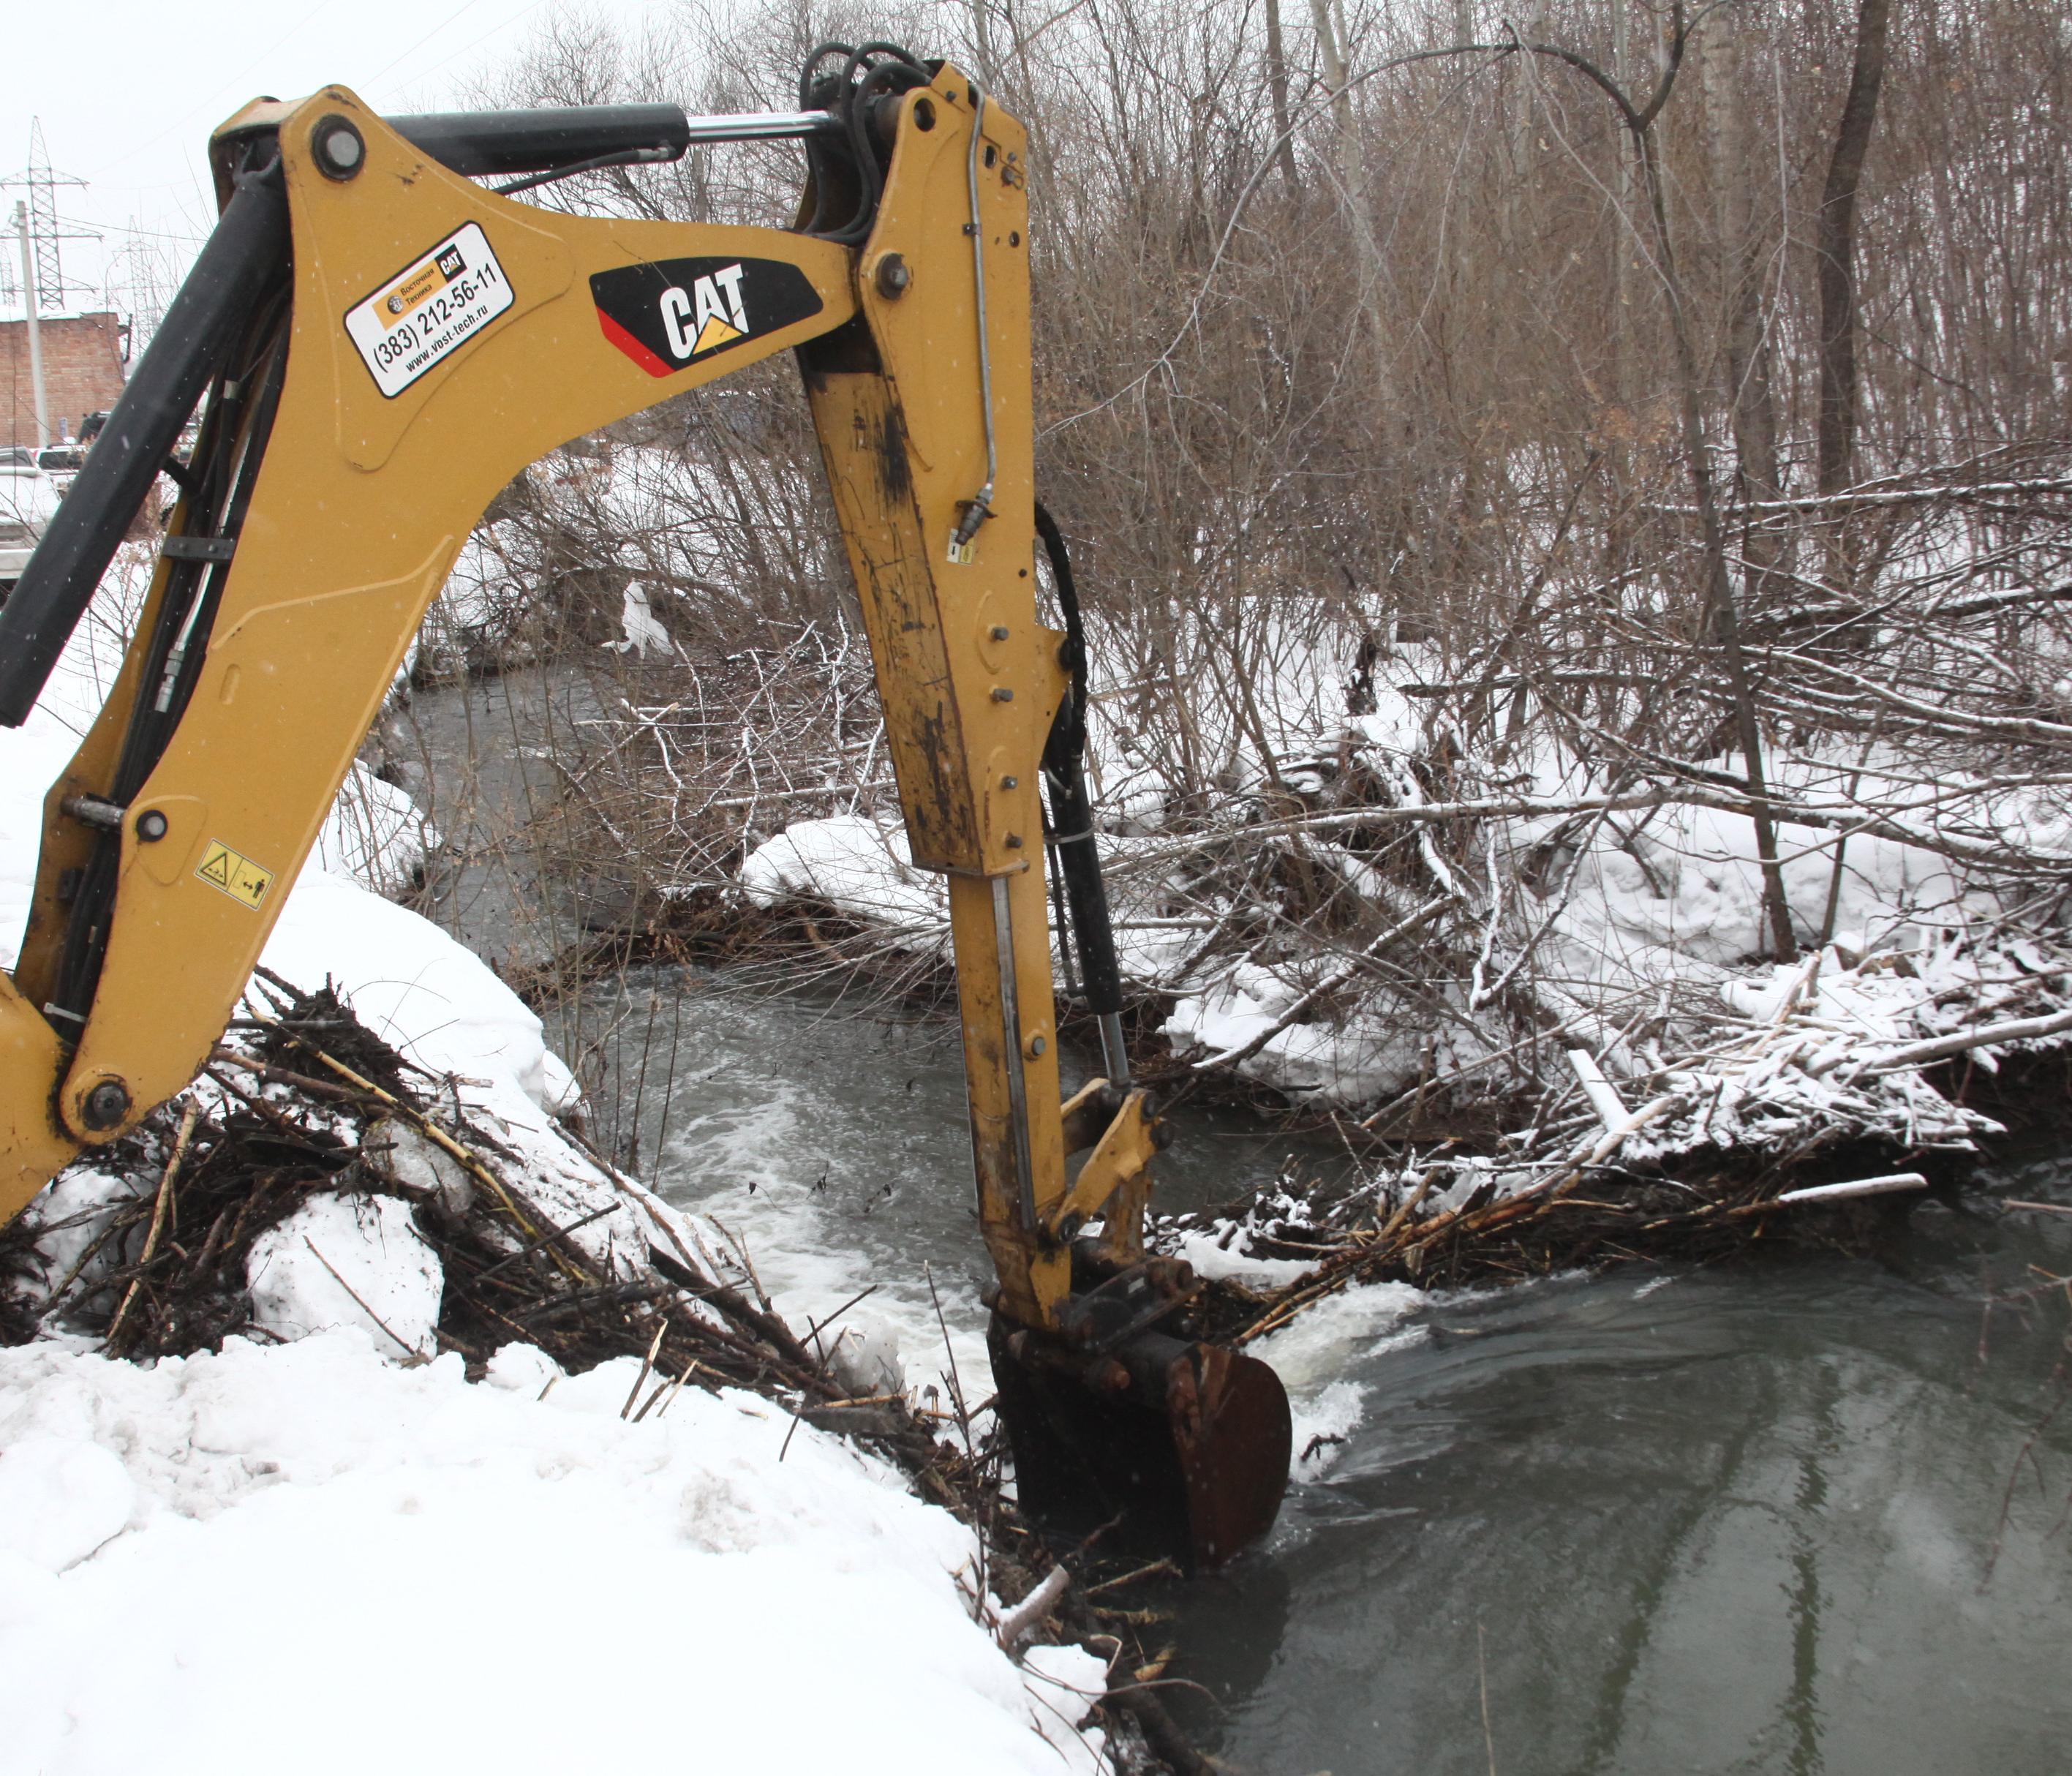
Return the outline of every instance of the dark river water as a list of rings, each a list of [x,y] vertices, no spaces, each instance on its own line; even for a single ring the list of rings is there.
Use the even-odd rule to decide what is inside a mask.
[[[1926,1211],[1895,1267],[1793,1260],[1645,1279],[1630,1271],[1431,1304],[1389,1349],[1353,1353],[1343,1374],[1365,1391],[1365,1416],[1323,1482],[1297,1487],[1266,1556],[1177,1598],[1184,1674],[1204,1687],[1179,1712],[1239,1765],[1264,1771],[2058,1772],[2072,1766],[2072,1572],[2066,1527],[2068,1427],[2044,1431],[2033,1468],[2023,1449],[2050,1409],[2066,1318],[2062,1299],[2032,1319],[1997,1313],[1980,1351],[1988,1291],[2021,1286],[2028,1259],[2072,1271],[2072,1243],[2027,1227],[1979,1233]],[[2022,1175],[2024,1194],[2062,1194],[2062,1165]]]
[[[1464,1296],[1383,1289],[1331,1301],[1258,1347],[1289,1386],[1304,1464],[1269,1544],[1220,1577],[1124,1594],[1170,1617],[1170,1706],[1206,1749],[1254,1776],[1777,1772],[1794,1776],[2053,1776],[2072,1769],[2072,1410],[2053,1413],[2066,1379],[2072,1217],[1992,1207],[1968,1215],[1922,1202],[1878,1263],[1784,1256],[1710,1271],[1634,1268]],[[793,1323],[819,1322],[868,1289],[842,1323],[897,1342],[911,1384],[988,1392],[961,1076],[953,1025],[892,1016],[863,1001],[751,994],[713,976],[659,969],[590,992],[556,1035],[593,1085],[600,1133],[672,1198],[724,1223]],[[432,754],[490,741],[442,812],[471,852],[438,878],[449,923],[515,960],[553,947],[566,910],[512,887],[510,823],[554,794],[518,738],[536,719],[580,719],[580,704],[514,712],[510,699],[545,695],[522,679],[419,704]],[[1160,1174],[1166,1207],[1229,1200],[1290,1165],[1310,1175],[1334,1161],[1241,1118],[1186,1112]],[[1989,1172],[1988,1195],[2072,1206],[2072,1163],[2062,1146]]]
[[[1290,1386],[1302,1445],[1336,1433],[1293,1489],[1270,1544],[1225,1575],[1136,1597],[1171,1614],[1173,1709],[1204,1745],[1241,1770],[1263,1773],[1503,1772],[2058,1773],[2072,1769],[2072,1407],[2052,1421],[2069,1316],[2065,1292],[2019,1297],[2072,1269],[2072,1219],[2026,1211],[1963,1216],[1927,1203],[1898,1231],[1885,1263],[1784,1257],[1707,1272],[1632,1268],[1462,1296],[1385,1289],[1332,1304],[1259,1347]],[[803,1323],[875,1285],[859,1310],[898,1338],[911,1383],[959,1375],[973,1398],[986,1391],[976,1239],[954,1027],[826,1001],[742,997],[722,980],[668,971],[635,977],[590,1005],[594,1026],[615,1007],[618,1034],[602,1044],[624,1140],[638,1100],[646,1165],[672,1200],[715,1215],[740,1237],[779,1305]],[[1227,1199],[1273,1176],[1291,1143],[1239,1118],[1185,1115],[1160,1186],[1168,1203]],[[1999,1194],[2072,1205],[2072,1164],[2044,1157],[1993,1174]],[[950,1329],[948,1351],[934,1318],[931,1274]]]

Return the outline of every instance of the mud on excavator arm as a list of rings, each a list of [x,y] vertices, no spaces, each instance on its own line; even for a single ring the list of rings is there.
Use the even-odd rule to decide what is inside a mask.
[[[146,606],[108,701],[47,799],[35,899],[12,980],[0,976],[0,1219],[14,1215],[80,1151],[115,1141],[192,1080],[225,1028],[285,898],[458,549],[500,487],[552,448],[787,348],[796,351],[868,631],[914,861],[948,877],[981,1225],[998,1279],[992,1342],[1026,1503],[1088,1529],[1120,1511],[1134,1540],[1213,1564],[1270,1525],[1287,1472],[1287,1405],[1270,1371],[1252,1360],[1174,1337],[1191,1285],[1182,1267],[1145,1256],[1141,1222],[1157,1132],[1144,1094],[1102,1079],[1062,1103],[1043,868],[1045,748],[1073,688],[1066,635],[1037,618],[1026,136],[955,68],[854,58],[800,113],[697,120],[662,105],[382,120],[343,88],[240,112],[212,141],[223,219],[0,619],[0,720],[23,722],[198,397],[208,403]],[[796,231],[598,219],[541,211],[471,182],[680,154],[688,141],[801,136],[814,173]],[[1083,786],[1051,746],[1052,810],[1084,806]],[[1074,906],[1100,895],[1089,833],[1075,856]]]

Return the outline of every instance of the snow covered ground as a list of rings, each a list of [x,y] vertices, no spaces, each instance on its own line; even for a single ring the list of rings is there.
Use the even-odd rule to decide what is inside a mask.
[[[384,1362],[364,1334],[339,1330],[274,1349],[232,1339],[223,1352],[141,1367],[47,1342],[0,1353],[0,1719],[8,1769],[43,1772],[401,1770],[910,1770],[935,1760],[986,1772],[1096,1769],[1096,1747],[1071,1731],[1104,1678],[1092,1655],[1051,1648],[1018,1667],[972,1619],[951,1576],[976,1568],[972,1536],[945,1512],[911,1497],[899,1476],[838,1440],[801,1429],[758,1397],[681,1392],[665,1417],[630,1425],[618,1416],[638,1367],[630,1359],[566,1378],[535,1351],[512,1346],[471,1386],[452,1355],[407,1371]]]
[[[456,1356],[428,1356],[438,1279],[399,1198],[330,1197],[305,1207],[253,1260],[254,1294],[278,1346],[232,1338],[221,1351],[145,1365],[109,1360],[62,1328],[0,1356],[0,1766],[54,1776],[273,1766],[302,1771],[621,1769],[1097,1770],[1106,1765],[1100,1733],[1078,1727],[1105,1686],[1103,1661],[1075,1647],[1007,1653],[995,1641],[974,1535],[879,1461],[749,1393],[684,1391],[640,1424],[621,1417],[638,1366],[628,1359],[569,1376],[531,1346],[506,1346],[472,1385]],[[290,894],[264,963],[300,985],[333,979],[369,1027],[421,1067],[453,1077],[471,1115],[491,1120],[544,1206],[616,1202],[614,1214],[577,1237],[613,1268],[635,1264],[661,1209],[627,1198],[557,1128],[574,1087],[532,1014],[478,958],[365,884],[390,885],[413,841],[407,806],[366,788]],[[80,633],[32,721],[0,738],[0,960],[11,964],[33,878],[41,798],[106,684],[123,611],[118,585]],[[68,1213],[149,1182],[79,1165],[58,1182]],[[368,805],[396,816],[385,828],[364,824]]]

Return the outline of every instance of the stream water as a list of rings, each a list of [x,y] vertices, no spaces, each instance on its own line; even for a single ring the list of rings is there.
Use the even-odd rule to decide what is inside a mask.
[[[1172,1615],[1174,1708],[1205,1746],[1251,1773],[1511,1772],[2058,1773],[2072,1767],[2072,1410],[2047,1424],[2069,1317],[2064,1293],[2019,1305],[2012,1296],[2072,1268],[2072,1219],[2029,1211],[1969,1217],[1922,1204],[1882,1264],[1785,1257],[1704,1272],[1639,1268],[1453,1297],[1383,1288],[1330,1305],[1263,1346],[1294,1396],[1300,1446],[1322,1437],[1267,1547],[1221,1577],[1141,1590],[1129,1601]],[[955,1028],[822,999],[742,997],[723,979],[665,970],[612,989],[616,1030],[602,1045],[622,1122],[668,1197],[719,1218],[742,1240],[779,1304],[801,1326],[874,1289],[843,1322],[880,1321],[898,1337],[910,1380],[947,1388],[952,1353],[968,1396],[989,1392]],[[1159,1186],[1167,1203],[1226,1200],[1273,1176],[1291,1144],[1243,1118],[1185,1112]],[[2002,1194],[2072,1206],[2072,1165],[2042,1157],[1996,1174]],[[1309,1172],[1331,1158],[1320,1149],[1293,1156]]]
[[[1149,1582],[1108,1600],[1164,1613],[1176,1647],[1168,1704],[1205,1748],[1254,1776],[1666,1772],[2056,1776],[2072,1764],[2072,1404],[2056,1416],[2072,1309],[2066,1289],[2029,1295],[2072,1272],[2072,1215],[1962,1212],[1922,1202],[1879,1264],[1785,1256],[1707,1272],[1639,1267],[1452,1297],[1383,1288],[1332,1301],[1260,1347],[1290,1387],[1305,1462],[1268,1544],[1223,1574],[1186,1584]],[[750,996],[722,976],[656,969],[596,989],[580,1008],[603,1133],[672,1199],[723,1223],[795,1326],[841,1323],[896,1337],[911,1383],[989,1393],[960,1059],[954,1025],[830,997]],[[1160,1201],[1177,1207],[1239,1197],[1291,1161],[1290,1141],[1241,1117],[1187,1112],[1161,1168]],[[521,750],[499,739],[472,792],[478,861],[439,877],[450,921],[480,939],[519,933],[505,875],[486,868],[507,813],[543,792]],[[425,730],[512,734],[519,684],[420,701]],[[2060,1149],[2004,1163],[1986,1182],[1999,1196],[2072,1207],[2072,1163]],[[1307,1176],[1334,1161],[1319,1149],[1291,1153]]]

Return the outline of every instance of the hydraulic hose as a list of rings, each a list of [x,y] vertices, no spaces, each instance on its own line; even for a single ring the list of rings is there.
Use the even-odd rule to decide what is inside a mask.
[[[1064,537],[1051,514],[1039,501],[1035,507],[1036,525],[1046,551],[1066,629],[1071,688],[1058,713],[1045,747],[1042,767],[1054,845],[1065,893],[1086,1001],[1099,1026],[1106,1074],[1116,1084],[1128,1083],[1130,1071],[1120,1022],[1123,1000],[1121,976],[1109,908],[1096,849],[1093,811],[1083,770],[1086,741],[1087,659],[1080,608]]]

